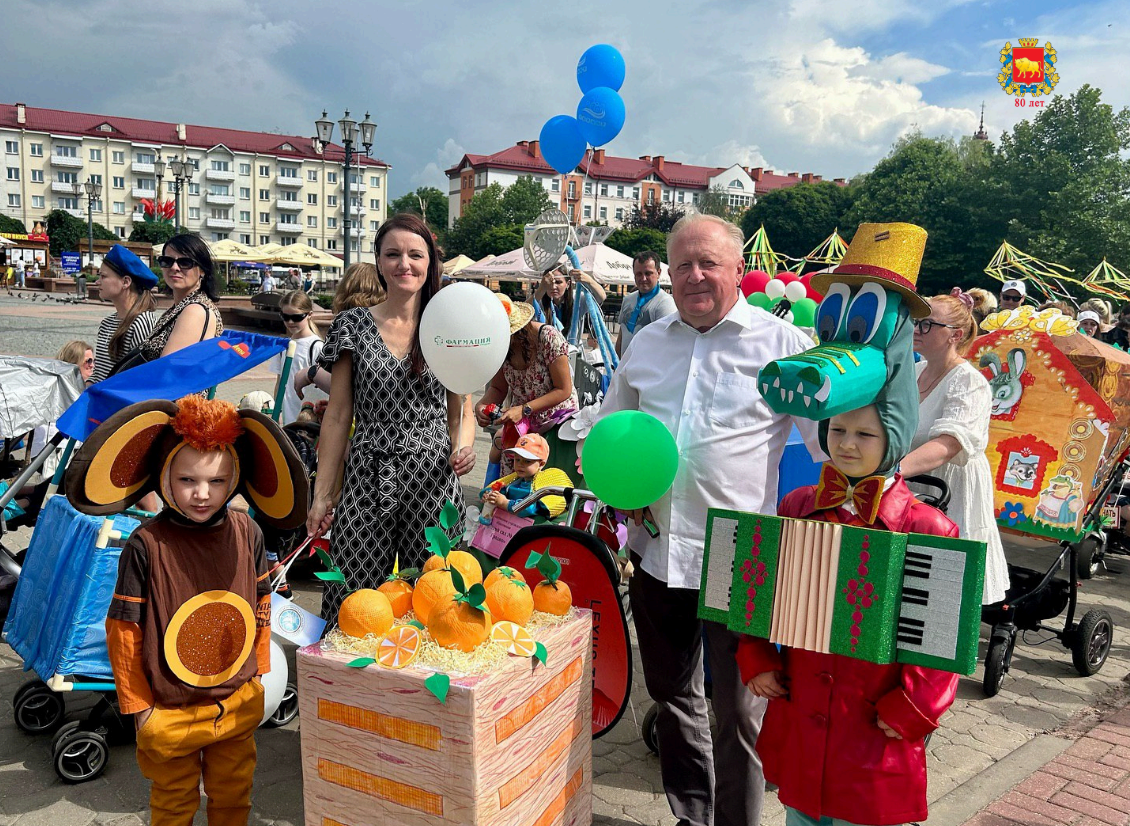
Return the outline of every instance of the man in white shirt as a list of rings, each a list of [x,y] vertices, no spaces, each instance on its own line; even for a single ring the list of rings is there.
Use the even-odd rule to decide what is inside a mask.
[[[264,270],[264,274],[261,283],[261,291],[265,293],[273,292],[275,284],[271,270]]]
[[[619,331],[616,342],[616,352],[621,358],[633,336],[650,323],[676,311],[674,299],[659,287],[661,264],[659,256],[653,251],[648,250],[640,253],[633,258],[633,274],[637,290],[625,296],[619,316]]]
[[[628,587],[646,685],[658,708],[657,731],[664,788],[675,818],[690,826],[756,826],[760,821],[765,782],[754,746],[766,705],[741,684],[735,658],[738,636],[720,624],[699,621],[697,612],[708,507],[776,513],[778,465],[794,420],[772,412],[756,390],[757,372],[770,361],[807,350],[813,343],[791,325],[740,300],[739,284],[744,272],[741,229],[714,216],[695,214],[679,220],[668,239],[668,258],[676,312],[640,330],[614,375],[599,416],[626,409],[640,410],[659,418],[674,435],[679,451],[679,468],[671,490],[644,512],[634,512],[628,543],[637,569]],[[713,707],[718,723],[715,765],[704,688],[703,655],[704,630],[711,671]],[[795,420],[814,455],[820,457],[815,422]],[[646,517],[660,530],[653,539],[642,524]]]

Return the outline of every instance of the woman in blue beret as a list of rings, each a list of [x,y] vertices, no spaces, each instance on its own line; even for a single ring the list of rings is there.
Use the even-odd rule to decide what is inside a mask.
[[[147,340],[153,332],[155,320],[155,301],[151,291],[157,284],[157,277],[141,259],[125,247],[119,244],[112,247],[100,267],[98,284],[100,297],[114,304],[115,312],[101,321],[96,340],[94,372],[89,380],[93,383],[105,379],[116,363]]]

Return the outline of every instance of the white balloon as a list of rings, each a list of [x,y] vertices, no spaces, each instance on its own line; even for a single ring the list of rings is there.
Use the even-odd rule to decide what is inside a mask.
[[[448,285],[431,298],[421,317],[419,331],[422,353],[429,367],[443,385],[453,393],[468,394],[482,389],[503,364],[509,348],[510,336],[509,320],[501,302],[490,290],[479,284],[464,282]]]
[[[781,281],[777,279],[771,279],[765,286],[764,291],[771,299],[775,299],[784,297],[786,293],[786,285]]]
[[[796,302],[806,297],[807,293],[806,287],[797,280],[786,285],[785,290],[785,297],[791,302]]]
[[[283,698],[288,680],[288,666],[284,648],[272,637],[270,644],[270,658],[271,666],[270,671],[261,677],[264,693],[264,715],[261,724],[271,717],[279,706]]]

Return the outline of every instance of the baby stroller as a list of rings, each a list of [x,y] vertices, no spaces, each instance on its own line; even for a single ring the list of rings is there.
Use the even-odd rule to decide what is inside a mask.
[[[117,713],[115,688],[106,645],[104,623],[117,575],[117,560],[128,536],[140,523],[129,515],[96,517],[79,514],[63,496],[49,496],[21,567],[10,553],[0,553],[0,560],[17,578],[11,612],[4,629],[7,641],[39,678],[25,683],[13,697],[16,725],[28,734],[55,732],[51,745],[54,768],[61,779],[73,783],[94,779],[105,769],[111,739],[133,737],[133,726]],[[221,341],[203,342],[113,378],[86,391],[58,422],[61,432],[52,440],[51,447],[65,439],[64,431],[85,438],[87,420],[100,421],[130,403],[150,398],[177,397],[201,388],[185,385],[185,381],[225,381],[285,348],[281,339],[231,332]],[[272,675],[264,679],[268,720],[278,711],[286,682],[286,659],[277,641],[271,640]],[[99,700],[86,718],[62,725],[66,713],[65,694],[73,691],[94,692]],[[214,359],[208,371],[187,372],[181,364],[199,364],[202,356]],[[70,441],[54,477],[60,480],[74,443]],[[33,471],[43,460],[46,450],[29,463]]]
[[[1106,555],[1130,555],[1130,536],[1125,531],[1128,527],[1121,518],[1121,507],[1127,503],[1127,466],[1125,461],[1118,464],[1098,497],[1103,502],[1098,521],[1087,524],[1085,535],[1077,544],[1078,563],[1077,575],[1080,580],[1091,579],[1105,563]]]

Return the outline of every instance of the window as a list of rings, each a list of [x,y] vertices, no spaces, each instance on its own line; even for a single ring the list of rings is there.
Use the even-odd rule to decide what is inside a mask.
[[[156,191],[155,179],[142,178],[144,179],[136,179],[134,187],[136,189],[150,191]]]
[[[363,180],[362,176],[356,173],[351,173],[348,177],[350,184],[360,186],[363,184]]]
[[[126,230],[127,228],[123,226],[113,228],[119,239],[126,239]]]
[[[374,231],[378,230],[380,223],[378,220],[370,221],[370,230]]]
[[[307,242],[309,246],[316,249],[317,247],[317,240],[313,238],[312,238],[307,241]]]
[[[270,236],[266,235],[260,235],[259,238],[259,245],[270,244]]]
[[[327,195],[326,203],[327,207],[334,207],[338,206],[338,197],[335,195]]]
[[[601,220],[607,220],[607,207],[602,206],[599,210],[599,216]]]
[[[592,182],[585,182],[584,187],[584,195],[592,195],[593,187]]]
[[[239,196],[241,200],[250,200],[250,194],[251,190],[250,187],[239,187]]]
[[[116,164],[124,164],[124,151],[112,151],[112,162]]]
[[[102,185],[103,183],[103,179],[102,175],[98,174],[93,174],[89,176],[91,181],[95,184]]]
[[[684,191],[678,191],[676,199],[678,203],[684,203],[684,195],[685,195]]]
[[[282,214],[279,217],[279,224],[285,224],[292,225],[297,224],[297,216],[292,213]]]
[[[226,184],[219,184],[211,183],[208,190],[209,194],[213,195],[230,196],[230,187]]]
[[[270,189],[259,189],[258,194],[258,199],[262,201],[270,200]]]
[[[57,200],[57,208],[62,209],[77,210],[79,207],[78,199],[73,197],[59,197]]]
[[[223,208],[212,208],[210,212],[210,217],[218,219],[230,220],[230,210]]]
[[[298,171],[297,168],[280,166],[279,171],[279,176],[284,178],[297,179],[298,175]]]
[[[8,206],[17,208],[21,206],[21,198],[19,194],[9,193],[8,196]]]
[[[369,208],[376,210],[380,210],[380,199],[370,199]]]
[[[328,171],[326,175],[326,179],[327,183],[334,184],[338,183],[338,173],[334,171]]]
[[[114,188],[119,189],[123,189],[125,186],[125,181],[124,177],[118,176],[113,176],[112,180]]]
[[[744,186],[742,182],[738,179],[733,179],[728,185],[729,188],[734,189],[744,190]]]
[[[632,199],[638,201],[640,197],[640,187],[636,185],[633,189]]]
[[[55,155],[62,157],[78,158],[77,149],[75,146],[65,144],[56,146],[53,151]]]
[[[307,216],[307,227],[312,228],[317,228],[318,224],[318,220],[316,216]]]
[[[40,170],[32,169],[31,172],[31,181],[34,183],[44,183],[44,171]]]
[[[557,178],[553,178],[550,184],[551,191],[556,192],[560,192],[560,179]]]
[[[239,174],[245,176],[249,176],[251,173],[251,163],[240,163],[238,167]]]
[[[189,220],[200,220],[200,207],[189,207]]]
[[[259,212],[259,222],[266,223],[270,223],[270,216],[269,212]]]
[[[210,169],[217,171],[230,171],[230,162],[227,160],[218,160],[214,159],[210,161]]]
[[[102,149],[98,148],[90,148],[89,151],[89,160],[93,162],[102,162]]]
[[[113,202],[113,213],[121,215],[125,213],[125,206],[124,202]]]
[[[66,172],[60,171],[56,173],[56,181],[63,183],[71,183],[71,184],[79,182],[78,174],[74,172]]]
[[[215,232],[211,232],[212,239],[211,237],[212,242],[217,242],[226,238],[227,237],[225,233]]]
[[[19,154],[18,142],[13,140],[9,140],[5,142],[6,152],[8,154]]]
[[[693,193],[692,196],[692,203],[697,205],[699,201],[699,193]]]
[[[248,245],[252,243],[250,234],[240,234],[239,239],[240,243]]]
[[[317,205],[318,201],[318,195],[311,193],[307,195],[307,205]]]
[[[316,182],[318,179],[318,174],[317,170],[311,169],[307,171],[307,180],[310,182]]]
[[[615,211],[615,216],[616,220],[621,221],[624,219],[624,212],[623,208],[617,208]]]
[[[379,176],[370,176],[370,185],[374,188],[380,188],[381,184],[381,180]]]
[[[271,173],[269,165],[259,165],[258,171],[260,176],[269,177]]]
[[[600,196],[603,197],[608,196],[609,192],[608,185],[606,184],[601,184],[599,191]]]
[[[32,195],[32,209],[45,209],[45,197],[42,195]]]
[[[576,181],[570,181],[568,187],[568,198],[576,198]]]
[[[135,162],[140,163],[153,164],[155,161],[155,155],[151,152],[136,152],[134,158]]]
[[[337,250],[337,243],[336,239],[326,239],[326,250]]]
[[[625,197],[625,187],[621,185],[622,186],[617,186],[616,197],[621,198]]]
[[[12,181],[20,181],[20,171],[18,167],[7,167],[7,180]]]
[[[29,146],[29,154],[34,157],[43,157],[43,143],[31,143]]]
[[[186,163],[191,163],[195,171],[199,171],[200,165],[200,159],[190,159],[186,158]]]
[[[591,219],[592,215],[592,209],[591,205],[585,205],[583,209],[584,218]]]
[[[336,217],[326,217],[326,228],[331,229],[337,229],[337,221]]]
[[[95,199],[92,203],[91,208],[93,212],[103,212],[103,203],[102,199]]]
[[[284,191],[280,193],[280,200],[291,202],[297,202],[298,198],[297,193],[293,191]]]
[[[248,210],[241,210],[239,213],[239,219],[241,223],[251,223],[251,212]]]
[[[671,202],[671,191],[665,189],[662,193],[662,200],[666,202]]]

